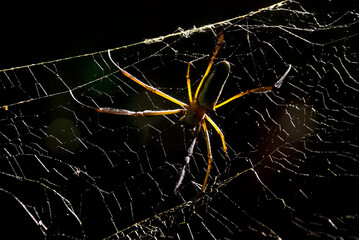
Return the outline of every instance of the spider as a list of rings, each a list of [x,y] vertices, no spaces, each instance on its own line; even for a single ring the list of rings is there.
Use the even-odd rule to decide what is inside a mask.
[[[199,83],[193,96],[192,95],[190,73],[191,62],[188,62],[186,75],[189,103],[189,105],[143,82],[125,70],[115,63],[111,56],[110,50],[108,50],[108,55],[110,60],[119,70],[126,77],[150,91],[180,106],[182,108],[166,110],[155,110],[133,111],[107,107],[101,107],[97,108],[84,104],[75,98],[71,90],[70,93],[74,100],[84,106],[95,110],[100,113],[134,116],[134,117],[145,116],[152,116],[176,114],[182,114],[180,120],[186,126],[190,127],[195,134],[195,136],[188,151],[188,155],[185,159],[186,164],[183,167],[179,180],[175,187],[174,193],[181,184],[184,177],[186,165],[188,164],[199,132],[203,128],[206,144],[208,161],[206,174],[201,189],[201,193],[205,192],[213,159],[207,125],[207,121],[211,125],[220,136],[224,152],[227,157],[227,148],[223,133],[217,125],[207,114],[213,111],[236,99],[251,93],[262,93],[270,91],[281,86],[284,79],[290,70],[291,65],[282,77],[272,86],[264,86],[255,88],[239,93],[228,99],[218,104],[217,103],[230,72],[230,63],[224,60],[213,65],[215,59],[220,49],[224,39],[223,31],[219,36],[217,42],[214,52],[206,69]]]

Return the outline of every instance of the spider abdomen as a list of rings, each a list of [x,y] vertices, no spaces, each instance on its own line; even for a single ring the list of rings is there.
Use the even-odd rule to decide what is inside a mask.
[[[210,111],[213,110],[221,94],[230,72],[230,64],[226,61],[221,61],[214,65],[214,67],[206,80],[205,78],[205,82],[202,89],[200,90],[197,101],[199,105],[205,108]]]

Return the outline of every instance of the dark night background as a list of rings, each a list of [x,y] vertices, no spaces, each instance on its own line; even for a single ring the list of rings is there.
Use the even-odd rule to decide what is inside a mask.
[[[92,52],[125,45],[151,38],[169,34],[180,28],[187,29],[213,23],[238,16],[278,2],[273,0],[267,1],[260,0],[248,1],[231,1],[227,0],[221,1],[165,1],[107,1],[79,3],[71,2],[8,2],[2,8],[0,19],[1,24],[0,69],[35,63]],[[328,11],[351,10],[356,6],[349,1],[328,1],[324,0],[314,1],[300,1],[307,10],[323,12]]]

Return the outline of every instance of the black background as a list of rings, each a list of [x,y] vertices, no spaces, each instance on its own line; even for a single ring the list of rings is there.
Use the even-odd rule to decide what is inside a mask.
[[[235,1],[226,0],[218,1],[137,1],[96,1],[83,3],[71,2],[12,2],[7,3],[2,6],[0,18],[1,27],[0,62],[0,69],[47,61],[106,49],[125,45],[151,38],[169,34],[175,31],[179,28],[188,29],[194,26],[198,27],[238,16],[274,4],[275,0]],[[300,1],[306,10],[323,12],[328,11],[352,10],[357,6],[349,1],[328,1],[324,0],[312,1]]]

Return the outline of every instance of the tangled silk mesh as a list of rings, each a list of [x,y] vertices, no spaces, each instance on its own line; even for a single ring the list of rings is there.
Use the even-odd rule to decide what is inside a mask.
[[[200,28],[176,32],[170,35],[111,50],[111,55],[115,62],[142,81],[159,89],[184,102],[188,102],[186,79],[187,62],[192,61],[191,78],[194,90],[212,55],[219,33],[224,30],[224,42],[215,62],[226,59],[231,65],[231,72],[219,102],[245,90],[261,86],[271,86],[292,66],[281,88],[273,92],[245,96],[219,108],[210,115],[223,131],[228,147],[228,158],[224,154],[219,136],[213,128],[209,127],[214,162],[205,194],[196,199],[206,173],[207,161],[206,145],[203,133],[199,135],[182,184],[177,192],[173,192],[194,134],[178,122],[180,115],[139,118],[98,113],[77,103],[71,96],[70,89],[79,101],[93,107],[111,107],[136,111],[179,108],[172,103],[149,92],[121,74],[111,62],[105,51],[0,71],[0,179],[1,208],[13,211],[17,222],[28,221],[28,228],[49,239],[66,237],[70,239],[165,238],[185,239],[268,238],[286,239],[301,238],[349,238],[359,235],[358,230],[359,145],[358,140],[359,101],[358,12],[339,12],[319,13],[307,11],[296,1],[286,1],[250,14]]]

